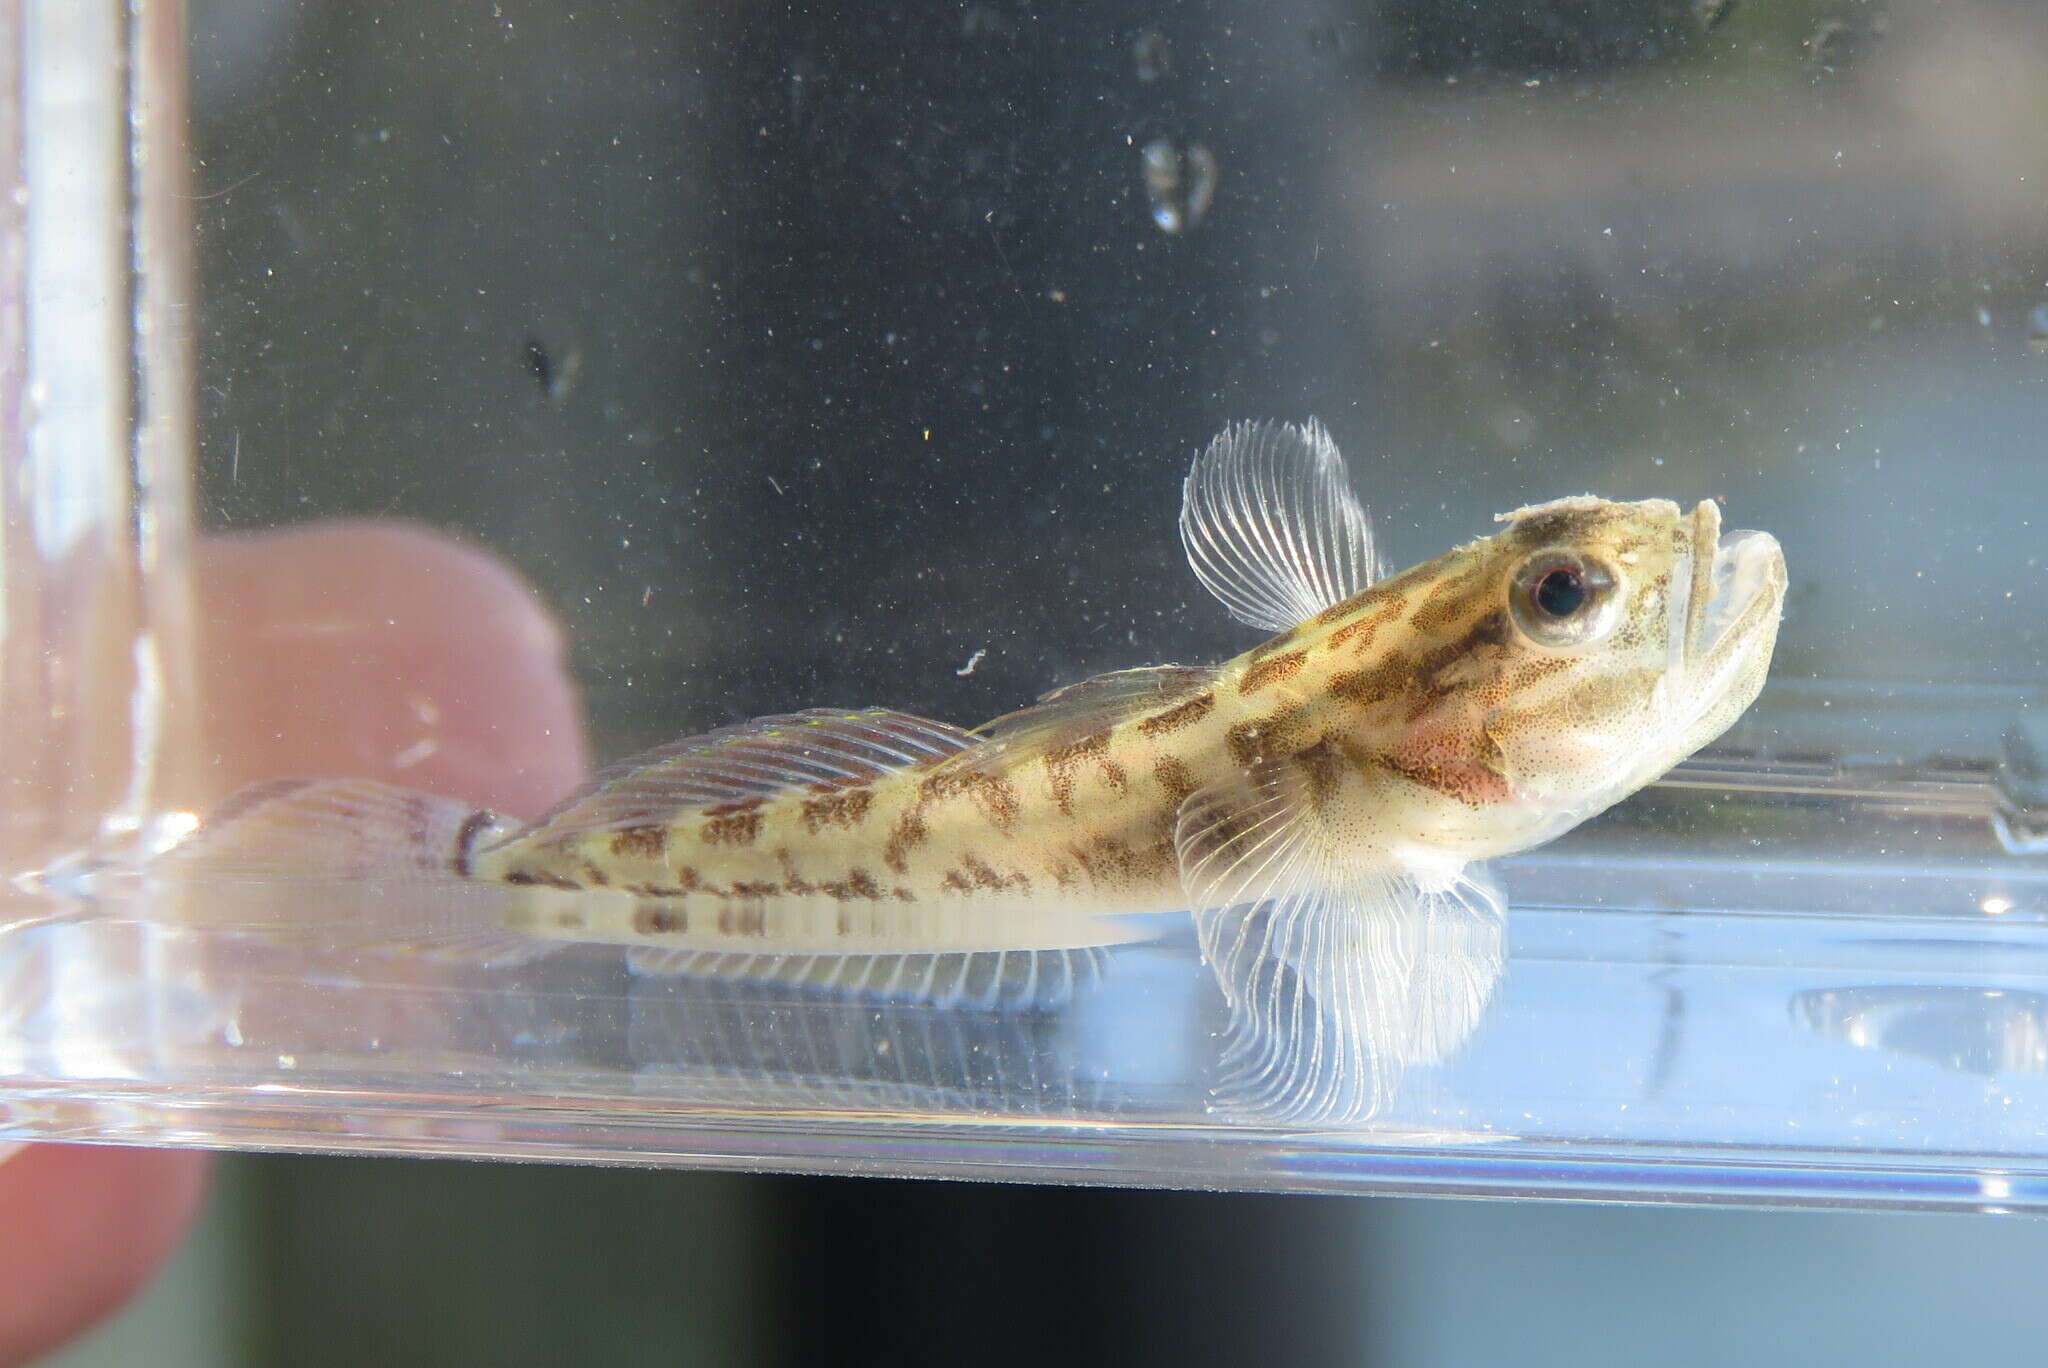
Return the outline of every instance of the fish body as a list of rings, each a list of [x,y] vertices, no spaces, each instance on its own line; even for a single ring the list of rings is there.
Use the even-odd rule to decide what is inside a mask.
[[[1439,1058],[1470,1030],[1498,972],[1500,902],[1467,867],[1545,841],[1639,788],[1724,730],[1756,696],[1769,662],[1786,583],[1782,553],[1765,533],[1721,534],[1716,506],[1571,498],[1503,514],[1501,531],[1377,582],[1370,528],[1328,435],[1315,423],[1234,425],[1199,455],[1184,491],[1181,536],[1197,574],[1239,619],[1274,635],[1225,664],[1126,670],[1070,686],[973,731],[881,709],[823,710],[766,719],[681,742],[620,765],[525,829],[444,801],[363,784],[275,785],[203,826],[182,857],[192,872],[286,874],[319,859],[349,877],[419,879],[489,890],[492,927],[524,942],[622,943],[640,970],[924,987],[943,958],[956,994],[990,955],[1038,962],[1138,937],[1137,915],[1192,910],[1205,955],[1233,1009],[1232,1070],[1254,1107],[1323,1119],[1367,1114],[1385,1098],[1384,1062]]]

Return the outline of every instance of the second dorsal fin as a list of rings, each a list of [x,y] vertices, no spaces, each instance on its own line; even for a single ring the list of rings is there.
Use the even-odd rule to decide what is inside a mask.
[[[977,743],[977,738],[957,726],[872,707],[863,710],[823,709],[763,717],[671,743],[613,764],[532,827],[525,836],[559,837],[580,832],[621,829],[664,821],[681,811],[772,796],[796,787],[842,788],[862,785],[896,771],[942,760]]]
[[[997,718],[976,729],[986,748],[975,764],[992,763],[1020,750],[1039,751],[1054,749],[1155,709],[1162,709],[1209,688],[1218,674],[1214,667],[1168,665],[1122,670],[1092,677],[1047,693],[1030,706]]]

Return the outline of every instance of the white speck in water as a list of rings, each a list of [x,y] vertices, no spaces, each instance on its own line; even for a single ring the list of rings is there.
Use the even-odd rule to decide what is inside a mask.
[[[2015,905],[2012,899],[2001,895],[1993,895],[1983,898],[1979,904],[1980,910],[1986,914],[1994,916],[2002,915],[2012,910]]]
[[[963,667],[956,670],[956,675],[962,677],[971,676],[988,653],[987,648],[975,650]]]
[[[1992,322],[1992,315],[1989,308],[1979,305],[1976,310],[1976,319],[1980,326],[1989,327]]]

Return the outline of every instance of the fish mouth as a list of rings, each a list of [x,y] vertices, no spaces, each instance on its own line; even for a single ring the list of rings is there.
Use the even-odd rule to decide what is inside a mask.
[[[1782,548],[1770,533],[1744,529],[1721,535],[1719,509],[1711,501],[1703,501],[1692,514],[1690,569],[1684,651],[1688,663],[1696,665],[1713,658],[1766,612],[1773,612],[1785,589],[1786,573]]]
[[[1786,560],[1775,536],[1745,528],[1721,535],[1719,507],[1704,501],[1692,511],[1691,548],[1684,571],[1671,576],[1669,664],[1673,670],[1698,670],[1751,630],[1783,595],[1786,584]]]

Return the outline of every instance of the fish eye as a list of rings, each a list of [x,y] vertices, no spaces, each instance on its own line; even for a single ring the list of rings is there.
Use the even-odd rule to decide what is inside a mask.
[[[1598,640],[1613,629],[1616,575],[1601,561],[1566,551],[1544,551],[1531,556],[1514,574],[1509,595],[1511,616],[1522,633],[1538,645],[1557,649],[1580,647]]]

